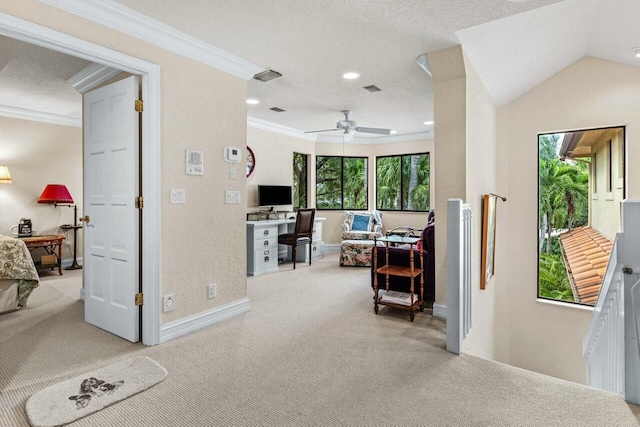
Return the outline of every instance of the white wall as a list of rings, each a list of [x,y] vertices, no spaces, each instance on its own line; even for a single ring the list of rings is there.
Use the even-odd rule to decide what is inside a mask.
[[[8,166],[14,182],[9,185],[0,184],[0,234],[11,235],[8,229],[22,218],[31,218],[34,234],[66,234],[62,255],[63,259],[73,259],[73,232],[59,230],[60,225],[73,223],[74,217],[73,209],[66,206],[55,207],[49,204],[38,204],[37,200],[47,184],[65,184],[78,208],[78,217],[81,216],[83,203],[82,180],[82,129],[78,128],[4,117],[0,117],[0,165]],[[78,230],[78,257],[82,258],[82,230]],[[37,261],[39,254],[34,254]]]
[[[508,280],[502,285],[508,289],[510,336],[510,364],[583,384],[585,380],[585,363],[581,353],[582,342],[591,316],[591,310],[565,304],[555,305],[537,301],[537,179],[538,133],[620,125],[626,125],[627,151],[627,165],[636,165],[640,159],[640,69],[586,56],[506,106],[499,112],[500,127],[507,126],[507,132],[499,134],[498,152],[507,153],[506,162],[500,162],[497,168],[506,170],[505,180],[508,184],[508,201],[501,210],[508,211],[508,229],[497,231],[506,235]],[[640,169],[627,167],[627,198],[640,198]],[[500,210],[498,224],[502,223]]]

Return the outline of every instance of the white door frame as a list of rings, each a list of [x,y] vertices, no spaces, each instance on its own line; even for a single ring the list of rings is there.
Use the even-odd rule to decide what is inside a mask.
[[[142,327],[143,345],[159,345],[161,321],[160,317],[161,271],[161,204],[161,177],[160,88],[160,67],[156,65],[108,48],[0,12],[0,34],[46,48],[141,76],[144,101],[144,117],[141,128],[143,137],[142,148],[142,194],[145,200],[142,216],[142,240],[141,244],[142,264],[142,283],[145,303],[142,307],[143,312]]]

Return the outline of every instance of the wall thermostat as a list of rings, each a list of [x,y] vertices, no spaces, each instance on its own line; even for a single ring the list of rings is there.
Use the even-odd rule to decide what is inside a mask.
[[[241,150],[239,147],[231,146],[226,146],[224,149],[224,159],[228,162],[237,163],[241,161]]]

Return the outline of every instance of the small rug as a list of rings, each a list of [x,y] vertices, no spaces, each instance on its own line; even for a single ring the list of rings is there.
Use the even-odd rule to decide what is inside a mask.
[[[164,380],[167,375],[167,370],[148,357],[141,356],[131,358],[65,381],[43,389],[29,398],[26,404],[26,413],[31,425],[35,427],[50,427],[64,425],[93,413],[145,390]]]

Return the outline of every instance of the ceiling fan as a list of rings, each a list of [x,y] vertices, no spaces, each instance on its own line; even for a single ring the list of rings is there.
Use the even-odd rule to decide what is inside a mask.
[[[385,135],[390,135],[391,130],[382,128],[358,127],[356,122],[349,119],[350,110],[341,110],[345,118],[341,120],[336,123],[336,128],[332,129],[328,129],[309,131],[304,132],[307,133],[314,133],[331,131],[342,130],[346,136],[354,133],[354,131],[359,132],[376,134]]]

